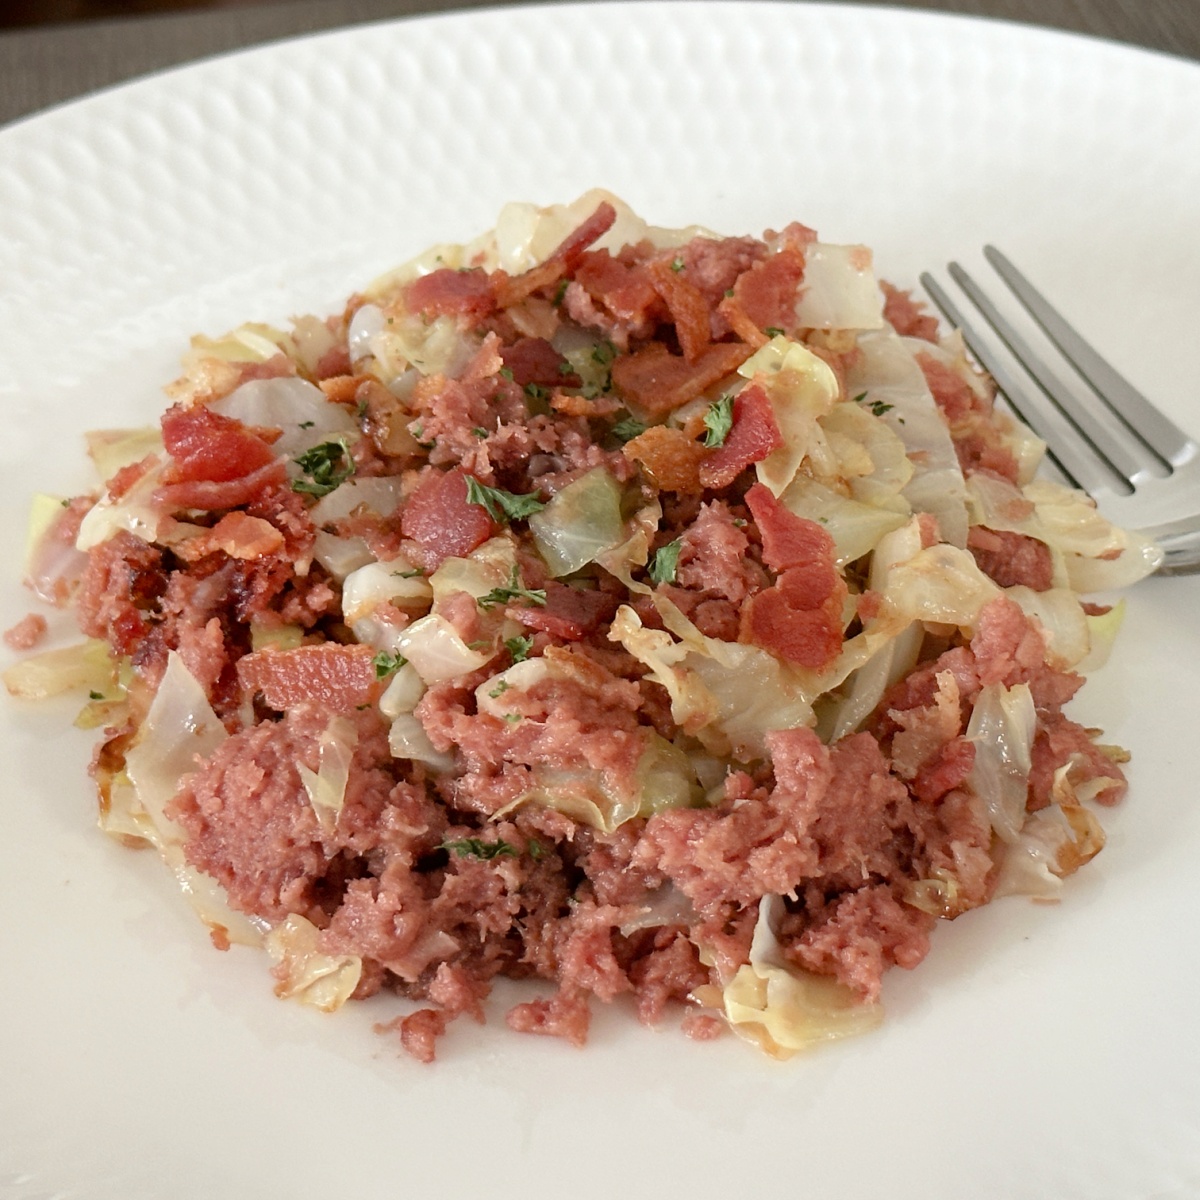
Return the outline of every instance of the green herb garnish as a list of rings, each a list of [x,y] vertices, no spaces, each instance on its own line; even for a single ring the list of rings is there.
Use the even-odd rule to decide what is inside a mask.
[[[473,427],[472,432],[473,436],[482,440],[488,438],[490,435],[490,431],[483,427]]]
[[[423,569],[418,568],[408,571],[396,571],[390,573],[395,577],[406,579],[424,577],[426,573]]]
[[[674,272],[678,273],[684,269],[684,261],[682,257],[677,256],[672,261],[669,268]]]
[[[347,442],[343,439],[318,444],[293,460],[309,478],[293,480],[291,487],[294,491],[318,497],[326,496],[356,472]]]
[[[875,416],[880,417],[885,413],[892,410],[895,406],[879,400],[875,400],[868,403],[866,406]],[[868,393],[864,391],[853,398],[855,403],[861,403],[867,398]]]
[[[680,553],[682,546],[681,538],[677,538],[659,549],[655,554],[649,569],[650,578],[656,583],[671,583],[675,581]]]
[[[704,421],[707,431],[704,438],[705,447],[718,447],[723,445],[733,425],[733,415],[734,397],[727,393],[711,404],[704,417]]]
[[[530,857],[535,861],[539,861],[546,857],[547,852],[540,842],[530,838],[527,843],[527,851]]]
[[[472,476],[467,476],[467,501],[482,506],[496,522],[505,522],[525,518],[545,508],[546,504],[539,499],[537,493],[517,494],[484,485]]]
[[[382,651],[374,656],[373,661],[376,678],[381,680],[387,678],[407,664],[408,660],[401,654]]]
[[[489,690],[488,695],[494,699],[498,698],[512,687],[506,680],[500,680],[495,687]]]
[[[784,336],[785,332],[782,328],[771,326],[765,328],[764,332],[769,337]]]
[[[471,837],[462,839],[444,841],[440,847],[461,857],[472,858],[488,861],[498,857],[518,857],[518,852],[515,847],[503,840],[486,842],[478,838]]]
[[[495,588],[487,594],[478,598],[478,606],[486,611],[500,604],[505,604],[513,600],[524,600],[534,605],[542,606],[546,605],[546,593],[544,589],[529,590],[521,586],[518,568],[515,564],[512,568],[508,585]]]
[[[505,648],[509,651],[514,663],[522,662],[527,660],[532,649],[534,639],[532,635],[515,637],[504,640]]]
[[[91,689],[88,694],[91,701],[101,701],[105,699],[103,693]]]
[[[524,390],[527,397],[533,401],[544,402],[548,400],[550,396],[550,391],[545,387],[534,382],[530,382],[524,386]]]
[[[629,416],[617,422],[612,428],[612,434],[625,444],[644,433],[648,427],[645,423],[631,416]]]

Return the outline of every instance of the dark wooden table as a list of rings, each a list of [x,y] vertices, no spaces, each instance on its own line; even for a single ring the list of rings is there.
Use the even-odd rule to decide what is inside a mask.
[[[495,0],[278,0],[257,5],[147,17],[130,17],[0,33],[0,124],[148,72],[254,44],[360,22],[482,6]],[[893,0],[897,5],[1013,20],[1117,40],[1167,53],[1200,60],[1200,0],[926,0],[919,4]]]

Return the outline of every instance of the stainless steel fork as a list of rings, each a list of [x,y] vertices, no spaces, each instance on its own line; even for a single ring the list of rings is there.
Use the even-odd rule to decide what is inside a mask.
[[[1014,410],[1047,443],[1049,455],[1071,483],[1092,495],[1101,511],[1117,524],[1144,532],[1162,545],[1165,560],[1157,573],[1166,575],[1200,573],[1200,446],[1156,408],[1090,346],[997,248],[986,246],[983,253],[1000,278],[1073,369],[1076,378],[1068,385],[1003,310],[958,263],[949,264],[948,274],[987,325],[967,317],[957,300],[927,272],[920,277],[921,284],[948,320],[961,330],[967,345],[992,376]]]

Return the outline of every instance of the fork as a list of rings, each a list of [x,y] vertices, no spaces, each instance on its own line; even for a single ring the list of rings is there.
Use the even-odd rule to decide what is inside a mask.
[[[1200,447],[1104,360],[998,249],[989,245],[984,248],[985,259],[1074,371],[1075,380],[1067,385],[1003,310],[957,262],[949,264],[948,274],[991,330],[969,317],[946,289],[927,272],[919,277],[923,287],[989,373],[1016,413],[1047,443],[1048,454],[1070,483],[1091,495],[1101,512],[1119,525],[1138,530],[1158,542],[1165,554],[1158,575],[1200,573]]]

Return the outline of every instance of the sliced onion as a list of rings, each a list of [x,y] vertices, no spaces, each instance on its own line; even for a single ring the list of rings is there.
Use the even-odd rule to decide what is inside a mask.
[[[419,761],[440,772],[448,772],[454,768],[454,755],[439,751],[433,746],[419,719],[411,713],[398,715],[392,722],[389,732],[389,747],[393,758]]]
[[[416,621],[401,632],[396,641],[397,650],[410,662],[426,685],[468,674],[486,665],[495,655],[495,648],[490,646],[481,651],[467,646],[453,625],[440,615],[432,613]]]
[[[249,380],[210,405],[214,411],[252,426],[280,429],[283,433],[272,446],[278,454],[291,460],[315,446],[343,435],[356,434],[357,426],[353,413],[344,406],[331,402],[317,386],[295,376],[282,376],[273,378]]]

